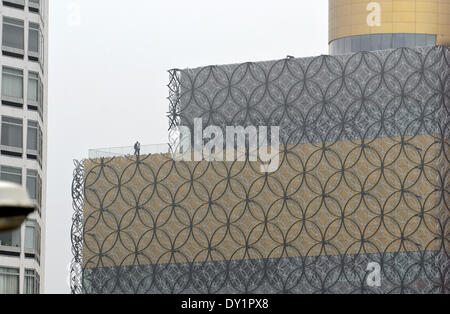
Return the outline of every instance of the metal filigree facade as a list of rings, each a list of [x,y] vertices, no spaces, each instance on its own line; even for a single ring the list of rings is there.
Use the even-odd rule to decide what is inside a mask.
[[[72,234],[74,257],[72,292],[80,293],[450,293],[449,229],[450,175],[450,54],[447,47],[391,50],[335,57],[325,56],[171,71],[169,117],[173,134],[172,150],[176,150],[177,126],[193,126],[193,118],[202,118],[205,126],[281,126],[280,166],[277,172],[264,174],[260,172],[259,162],[196,162],[174,161],[169,154],[90,159],[77,164],[73,187],[75,213]],[[369,286],[367,266],[374,262],[380,266],[381,286]]]

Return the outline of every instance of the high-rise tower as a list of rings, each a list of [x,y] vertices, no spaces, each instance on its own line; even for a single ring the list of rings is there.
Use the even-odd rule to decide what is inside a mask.
[[[329,39],[330,55],[345,54],[362,51],[371,51],[407,47],[411,48],[416,47],[442,45],[448,46],[450,42],[450,0],[380,0],[376,1],[366,0],[329,0]]]
[[[5,0],[0,4],[1,22],[1,55],[0,59],[2,74],[0,84],[1,95],[0,116],[0,179],[20,184],[27,188],[30,198],[35,201],[37,210],[31,215],[18,231],[0,233],[0,294],[33,294],[42,292],[44,273],[44,237],[46,193],[46,171],[47,159],[46,154],[47,140],[47,90],[48,0]]]

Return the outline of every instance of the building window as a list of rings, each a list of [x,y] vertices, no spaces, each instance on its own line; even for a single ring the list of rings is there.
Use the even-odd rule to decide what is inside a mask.
[[[40,176],[38,174],[38,186],[37,193],[38,193],[37,197],[37,201],[39,206],[38,207],[38,211],[39,215],[41,215],[42,201],[42,180]]]
[[[42,180],[40,176],[38,174],[38,187],[37,191],[38,195],[37,196],[38,208],[37,208],[39,216],[41,216],[42,200]]]
[[[41,129],[39,126],[38,131],[38,161],[42,169],[42,164],[44,156],[43,155],[43,134]]]
[[[32,12],[39,13],[40,11],[40,0],[29,0],[28,4],[29,8],[29,11]]]
[[[40,35],[41,41],[40,57],[39,59],[42,71],[44,72],[45,59],[45,55],[44,51],[45,47],[45,39],[42,33],[41,32],[41,37]]]
[[[42,205],[42,182],[40,177],[37,171],[35,170],[27,170],[27,176],[26,187],[30,198],[35,201],[38,206],[39,215],[41,214],[40,209]]]
[[[334,55],[356,53],[362,51],[370,51],[392,49],[407,47],[411,48],[427,46],[436,46],[436,35],[426,34],[413,34],[397,33],[393,34],[387,33],[389,34],[376,34],[358,35],[341,38],[335,40],[330,43],[330,53]]]
[[[29,195],[30,199],[37,201],[38,197],[38,175],[37,171],[33,170],[27,170],[27,179],[26,183],[27,191]]]
[[[27,157],[30,159],[37,159],[40,139],[39,141],[39,138],[40,135],[39,130],[39,126],[38,122],[34,121],[28,121],[27,136]]]
[[[24,284],[24,294],[39,294],[40,292],[40,278],[38,274],[35,270],[26,269],[25,271]]]
[[[23,10],[25,6],[25,0],[3,0],[3,4],[6,6],[12,7],[16,8],[21,9]]]
[[[22,170],[23,169],[6,166],[1,166],[0,169],[0,180],[18,184],[22,186]]]
[[[40,42],[40,33],[39,24],[30,22],[29,25],[29,31],[28,52],[28,56],[30,60],[34,61],[38,61],[39,59],[39,54],[40,48],[39,50]]]
[[[30,258],[36,258],[39,262],[40,256],[40,241],[41,239],[40,228],[36,220],[29,220],[26,222],[25,229],[25,257]]]
[[[28,93],[27,97],[28,109],[33,110],[37,110],[39,113],[42,120],[43,118],[43,85],[39,73],[35,72],[28,72]]]
[[[28,109],[38,110],[39,101],[40,79],[40,77],[38,73],[34,72],[29,72],[28,75],[28,89],[27,91]]]
[[[23,152],[23,123],[21,119],[14,118],[2,116],[1,139],[1,150],[2,154],[14,156],[21,157]]]
[[[17,230],[4,232],[0,233],[0,248],[0,253],[5,253],[5,251],[1,247],[20,248],[16,253],[20,254],[21,241],[21,233],[20,228]],[[0,180],[18,184],[22,186],[22,169],[6,166],[0,166]],[[6,253],[12,253],[9,249]]]
[[[11,18],[7,17],[3,17],[3,39],[2,46],[3,54],[9,56],[23,58],[24,52],[24,21]]]
[[[0,267],[0,294],[19,294],[19,280],[20,274],[19,269],[13,268],[8,268]]]
[[[0,235],[0,247],[4,247],[17,248],[20,250],[21,242],[21,232],[20,227],[19,229],[12,231],[1,232]]]
[[[42,120],[43,120],[44,110],[44,104],[43,106],[44,100],[44,89],[42,81],[39,78],[39,85],[38,102],[38,111],[40,115],[41,119]],[[42,58],[41,60],[43,60]]]
[[[23,70],[7,67],[3,67],[2,72],[2,104],[7,105],[18,107],[23,107]]]
[[[43,134],[39,124],[37,121],[30,121],[29,119],[27,129],[27,149],[26,154],[28,159],[32,159],[38,161],[40,165],[42,165],[43,155]]]

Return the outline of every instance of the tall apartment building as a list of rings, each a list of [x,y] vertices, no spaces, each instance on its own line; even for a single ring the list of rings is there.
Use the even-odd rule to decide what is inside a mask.
[[[31,199],[35,201],[37,210],[31,215],[18,231],[0,233],[0,294],[36,294],[42,292],[44,273],[44,241],[46,180],[47,112],[47,90],[48,0],[4,0],[0,5],[1,21],[0,25],[1,43],[1,55],[0,59],[2,72],[0,84],[1,95],[0,116],[0,180],[10,181],[23,185],[27,190]]]

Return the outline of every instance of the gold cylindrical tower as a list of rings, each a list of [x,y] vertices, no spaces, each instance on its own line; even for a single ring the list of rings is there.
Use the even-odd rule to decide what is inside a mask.
[[[329,38],[330,54],[341,54],[362,51],[367,51],[406,47],[411,47],[441,45],[450,46],[450,0],[380,0],[376,1],[366,0],[329,0]]]

